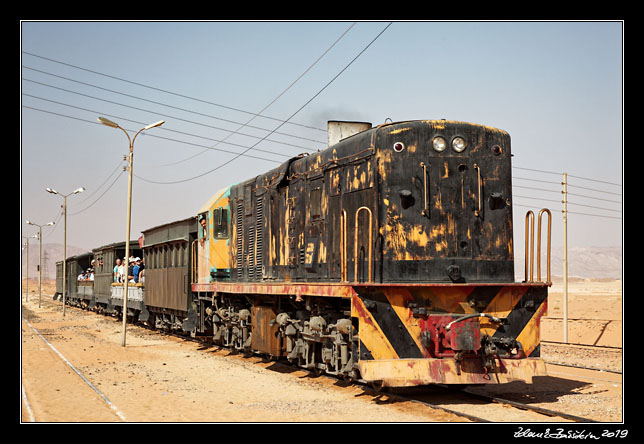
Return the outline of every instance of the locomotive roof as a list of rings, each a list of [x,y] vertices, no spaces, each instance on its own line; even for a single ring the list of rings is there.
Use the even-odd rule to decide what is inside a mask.
[[[412,120],[384,123],[361,132],[353,134],[332,145],[310,154],[306,153],[290,158],[277,167],[257,176],[241,181],[238,185],[246,183],[257,183],[258,187],[270,188],[276,187],[291,175],[308,171],[325,168],[330,164],[337,164],[343,160],[354,161],[358,159],[356,156],[369,149],[374,150],[373,141],[377,133],[388,127],[395,127],[394,132],[405,126],[414,127],[430,126],[435,130],[441,131],[448,125],[461,125],[480,128],[493,133],[509,134],[505,131],[491,126],[467,122],[443,119],[434,120]],[[225,192],[226,188],[214,194],[200,209],[199,213],[207,211],[216,200]],[[369,140],[368,145],[359,145],[364,140]]]

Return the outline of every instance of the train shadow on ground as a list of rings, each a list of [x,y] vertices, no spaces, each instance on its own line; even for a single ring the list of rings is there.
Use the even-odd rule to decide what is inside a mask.
[[[380,404],[390,404],[402,402],[406,402],[410,399],[417,399],[431,404],[448,405],[456,405],[464,403],[476,403],[485,404],[490,401],[472,399],[467,392],[504,399],[525,404],[556,403],[560,397],[573,395],[584,396],[581,390],[593,385],[592,383],[550,376],[534,377],[532,385],[519,380],[499,385],[486,385],[455,387],[449,387],[442,385],[392,388],[385,388],[378,392],[365,385],[363,393],[357,396],[375,396],[374,401]]]

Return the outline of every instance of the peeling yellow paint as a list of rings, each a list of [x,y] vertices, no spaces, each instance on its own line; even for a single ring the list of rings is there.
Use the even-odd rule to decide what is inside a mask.
[[[414,243],[415,243],[420,247],[425,248],[429,242],[429,238],[423,227],[418,225],[414,225],[410,231],[409,236],[409,240]]]
[[[448,163],[446,161],[443,166],[444,166],[444,171],[442,177],[441,175],[441,179],[447,179],[449,175]]]
[[[429,125],[436,130],[444,130],[447,125],[456,125],[463,124],[471,126],[475,128],[485,129],[485,130],[495,134],[508,135],[506,131],[493,127],[484,125],[467,122],[460,121],[446,120],[440,119],[442,120],[428,120],[422,121]]]

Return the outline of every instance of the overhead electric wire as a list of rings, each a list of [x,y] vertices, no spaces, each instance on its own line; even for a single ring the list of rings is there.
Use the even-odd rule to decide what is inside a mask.
[[[167,113],[148,110],[112,101],[83,93],[52,85],[23,77],[22,80],[59,90],[89,98],[127,107],[141,111],[167,115]],[[186,112],[222,121],[239,125],[241,123],[235,121],[198,112],[189,110],[184,108],[178,107],[123,93],[117,92],[107,89],[107,91],[123,95],[140,100]],[[212,126],[173,116],[168,116],[178,120],[182,120],[187,122],[209,127],[228,132],[233,131],[226,129]],[[310,141],[318,143],[322,143],[322,141],[317,140],[280,132],[276,132],[276,134]],[[248,125],[249,128],[257,129],[263,131],[271,131],[264,128]],[[94,86],[96,88],[101,89],[105,89],[105,88]],[[310,150],[312,149],[306,148],[304,148]]]
[[[99,186],[94,189],[94,191],[89,194],[83,199],[77,202],[76,204],[79,205],[88,200],[114,175],[122,165],[124,161],[120,160],[116,166],[115,168]]]
[[[571,195],[584,198],[588,198],[590,199],[604,201],[608,202],[617,203],[621,204],[623,202],[614,200],[607,199],[603,199],[601,198],[584,195],[573,193],[567,192],[568,195]]]
[[[619,196],[623,196],[622,195],[621,193],[617,193],[600,190],[586,187],[584,187],[568,183],[568,187],[578,188],[586,190],[598,192],[608,194]]]
[[[357,24],[355,22],[350,25],[348,29],[344,31],[336,41],[328,48],[301,74],[276,97],[256,114],[251,117],[246,123],[242,125],[236,130],[225,137],[222,142],[225,142],[229,138],[236,134],[258,116],[262,115],[263,112],[273,104],[312,69],[353,27]],[[175,165],[186,161],[196,157],[204,153],[209,150],[204,150],[182,160],[163,165],[166,166]],[[221,142],[217,142],[213,147],[218,145]]]
[[[22,95],[29,97],[73,108],[80,110],[111,117],[139,124],[145,125],[145,123],[120,116],[95,110],[80,107],[32,95],[24,93]],[[213,141],[217,141],[218,140],[208,137],[162,127],[161,130],[181,134]],[[275,155],[282,156],[289,158],[293,156],[290,155],[262,149],[256,148],[256,150]],[[227,142],[227,144],[240,147],[241,148],[248,148],[248,146],[230,142]],[[206,150],[217,150],[215,147],[206,147]],[[283,142],[274,142],[276,143],[283,144]],[[255,137],[254,135],[249,137]],[[298,148],[304,148],[303,146]],[[296,145],[291,145],[296,147]]]
[[[598,180],[600,179],[591,178],[580,176],[568,174],[566,175],[569,177],[580,179],[593,182],[602,183],[622,187],[622,185],[615,183],[606,181]],[[543,170],[534,169],[512,166],[512,168],[522,170],[531,171],[561,176],[564,174],[560,172],[547,171]],[[525,179],[528,180],[535,180],[533,179]],[[570,186],[574,186],[569,184],[568,184]],[[582,186],[578,188],[583,188]],[[599,191],[598,189],[594,191]],[[613,192],[609,194],[614,194]]]
[[[592,216],[606,218],[622,220],[622,218],[620,217],[611,216],[595,214],[587,213],[583,213],[568,211],[569,214],[583,215],[588,216]]]
[[[82,210],[72,213],[68,214],[71,215],[76,215],[81,213],[87,210],[93,206],[95,204],[112,188],[121,176],[122,175],[124,171],[122,170],[119,175],[117,175],[115,179],[105,191],[93,202]]]
[[[92,121],[51,111],[32,107],[22,104],[22,108],[29,109],[45,113],[89,123],[97,125],[102,125],[96,121]],[[163,137],[153,134],[146,134],[147,137],[154,137],[170,141],[194,146],[199,147],[204,147],[206,146],[185,141]],[[242,154],[245,156],[251,158],[273,162],[279,162],[274,159],[270,159],[252,155],[248,154]],[[220,148],[212,148],[212,149],[230,154],[239,154],[239,153],[232,151],[225,150]],[[133,131],[132,129],[127,131]]]
[[[580,206],[591,208],[598,209],[615,212],[621,213],[622,212],[621,210],[617,210],[600,207],[593,206],[582,204],[577,203],[568,201],[567,204],[571,205],[575,205]]]
[[[263,139],[259,141],[254,145],[231,159],[208,171],[192,177],[178,181],[166,182],[162,182],[154,181],[135,175],[138,178],[147,182],[159,184],[173,184],[185,182],[199,178],[211,173],[226,165],[227,165],[241,156],[261,142],[290,120],[320,94],[347,69],[384,33],[391,25],[393,23],[391,22],[364,48],[339,72],[312,97],[280,124]]]
[[[584,180],[596,182],[606,184],[622,187],[622,184],[619,184],[611,182],[603,181],[601,180],[588,178],[580,176],[572,175],[568,174],[568,177],[570,177]]]
[[[57,60],[32,53],[23,50],[22,53],[63,65],[95,74],[121,81],[146,88],[162,92],[176,96],[215,106],[235,111],[252,115],[257,115],[255,113],[225,105],[193,97],[167,90],[147,85],[115,76],[88,69]],[[288,123],[292,125],[324,132],[327,133],[326,129],[290,122]],[[271,120],[287,123],[287,122],[277,118],[266,116],[260,116],[262,117]]]

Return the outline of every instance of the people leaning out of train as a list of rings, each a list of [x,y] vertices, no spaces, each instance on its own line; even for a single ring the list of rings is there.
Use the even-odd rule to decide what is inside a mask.
[[[201,225],[203,232],[203,234],[200,240],[200,242],[201,246],[204,246],[205,241],[207,237],[208,230],[207,225],[207,221],[205,216],[201,216],[199,219],[199,224]]]
[[[91,267],[86,270],[82,270],[80,274],[77,279],[79,281],[94,281],[94,271]]]
[[[118,257],[116,260],[116,265],[114,266],[113,273],[113,282],[117,283],[122,281],[120,279],[120,274],[119,270],[121,266],[121,261]]]

